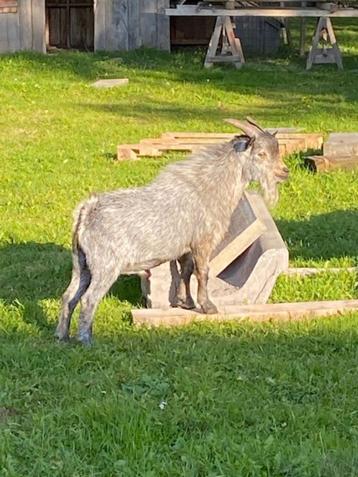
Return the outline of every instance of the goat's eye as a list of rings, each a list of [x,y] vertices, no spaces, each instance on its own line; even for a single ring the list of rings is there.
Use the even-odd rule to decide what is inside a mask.
[[[257,152],[259,153],[257,154],[259,158],[263,160],[267,158],[267,155],[265,151],[259,151],[261,152]]]

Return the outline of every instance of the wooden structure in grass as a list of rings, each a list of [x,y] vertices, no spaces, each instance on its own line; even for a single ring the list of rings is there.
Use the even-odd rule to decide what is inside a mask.
[[[178,308],[173,308],[168,310],[152,309],[132,309],[133,323],[139,325],[154,327],[161,326],[182,326],[197,322],[207,321],[216,322],[234,321],[238,322],[242,321],[261,322],[283,322],[324,317],[336,316],[344,313],[357,312],[358,308],[358,300],[339,300],[335,301],[321,301],[307,302],[285,303],[274,304],[234,305],[222,307],[218,315],[204,315],[197,310],[185,310]]]
[[[323,145],[323,155],[310,156],[307,158],[318,172],[325,172],[337,169],[354,169],[358,168],[358,133],[331,133],[327,140]]]
[[[232,140],[236,134],[232,133],[209,133],[187,132],[168,132],[162,134],[160,138],[154,138],[142,139],[136,144],[122,144],[117,147],[117,158],[119,161],[126,160],[136,160],[142,157],[159,157],[170,151],[194,152],[200,148]],[[323,135],[318,133],[303,133],[291,128],[268,129],[271,131],[277,131],[277,138],[279,143],[281,157],[292,153],[311,149],[316,150],[320,150],[323,143]],[[235,125],[235,120],[230,120],[231,124]]]
[[[307,61],[307,69],[311,69],[313,64],[320,64],[331,63],[336,64],[339,69],[343,69],[342,55],[338,46],[330,17],[326,18],[320,18],[318,22]]]
[[[218,16],[216,22],[213,33],[210,40],[204,64],[206,68],[212,67],[214,63],[218,62],[222,63],[228,61],[234,64],[236,68],[240,68],[245,63],[245,59],[243,53],[240,38],[235,36],[234,30],[231,18],[227,16]],[[218,53],[219,44],[222,52]]]
[[[296,17],[301,18],[315,17],[319,19],[307,63],[307,69],[311,68],[313,64],[326,63],[336,63],[339,69],[343,67],[341,54],[334,33],[331,18],[358,17],[358,10],[353,8],[339,7],[333,3],[329,3],[324,0],[317,0],[314,7],[307,7],[305,1],[301,2],[304,7],[290,6],[294,0],[283,0],[271,1],[269,7],[263,6],[268,0],[257,0],[254,6],[231,8],[225,8],[224,2],[204,2],[200,5],[179,5],[175,8],[166,9],[167,16],[212,16],[217,18],[216,25],[210,41],[206,59],[205,66],[211,66],[213,62],[231,62],[236,66],[241,66],[245,60],[242,52],[239,32],[234,35],[230,26],[233,18],[240,17],[267,17],[284,19]],[[220,54],[216,53],[219,45],[220,37],[223,37],[221,42],[222,48]],[[236,2],[228,2],[232,7]],[[305,36],[301,34],[301,44]],[[318,45],[323,41],[323,47]],[[298,5],[296,0],[293,5]],[[217,5],[214,3],[222,3]],[[277,6],[273,6],[276,2]]]
[[[288,268],[288,251],[260,195],[246,192],[232,215],[231,223],[226,235],[213,254],[210,263],[210,269],[209,292],[214,302],[218,306],[257,303],[266,303],[279,274],[285,272]],[[179,276],[176,262],[171,262],[152,269],[150,277],[142,277],[142,291],[148,308],[166,309],[176,304],[176,294],[179,282]],[[191,280],[191,289],[195,290],[198,286],[194,274]]]

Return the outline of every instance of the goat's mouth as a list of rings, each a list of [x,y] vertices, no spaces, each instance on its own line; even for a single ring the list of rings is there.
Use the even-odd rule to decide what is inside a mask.
[[[287,181],[289,177],[289,172],[287,171],[280,171],[280,173],[276,173],[275,175],[276,179],[277,182],[281,183]]]

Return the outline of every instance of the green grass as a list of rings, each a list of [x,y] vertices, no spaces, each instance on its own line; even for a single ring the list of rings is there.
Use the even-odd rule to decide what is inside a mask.
[[[140,476],[229,477],[246,476],[325,477],[358,475],[357,353],[357,314],[299,324],[267,325],[236,324],[192,326],[177,330],[140,330],[130,325],[130,308],[140,300],[137,278],[122,278],[99,306],[95,324],[95,345],[90,349],[56,344],[52,337],[59,309],[59,299],[68,282],[71,268],[70,247],[72,211],[77,202],[93,192],[148,183],[166,163],[183,157],[176,155],[125,163],[113,161],[116,145],[155,136],[169,130],[232,131],[221,119],[251,115],[266,126],[299,126],[308,131],[357,131],[358,25],[342,21],[336,29],[344,54],[345,70],[340,72],[332,66],[315,67],[309,72],[304,71],[304,61],[284,49],[278,58],[251,59],[241,71],[219,66],[210,71],[202,70],[202,52],[168,54],[147,50],[128,53],[102,54],[63,53],[46,56],[27,53],[0,57],[0,475],[5,477],[32,476],[85,477]],[[272,213],[289,248],[291,266],[346,267],[358,265],[358,172],[311,173],[299,155],[288,158],[292,180],[281,188],[280,202]],[[309,278],[280,277],[271,297],[272,302],[358,298],[356,274],[343,271],[339,274],[323,273]],[[129,77],[129,86],[111,90],[91,89],[90,82],[103,77]]]

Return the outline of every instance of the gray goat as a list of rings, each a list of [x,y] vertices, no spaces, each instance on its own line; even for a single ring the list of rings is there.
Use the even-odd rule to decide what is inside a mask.
[[[189,307],[194,305],[190,293],[189,282],[194,262],[198,285],[197,301],[204,313],[214,313],[218,311],[208,297],[207,286],[210,256],[227,231],[231,216],[249,182],[258,180],[268,203],[275,204],[278,198],[277,184],[288,178],[288,170],[280,158],[277,138],[263,130],[250,120],[239,123],[246,136],[239,136],[230,142],[208,148],[194,154],[186,160],[167,166],[152,183],[143,187],[118,190],[93,196],[79,205],[75,213],[73,236],[73,267],[71,283],[63,295],[62,311],[55,335],[61,340],[68,340],[72,312],[81,298],[78,339],[85,344],[89,344],[92,336],[92,324],[96,307],[120,274],[140,273],[168,261],[179,260],[182,272],[179,290],[178,304]]]

